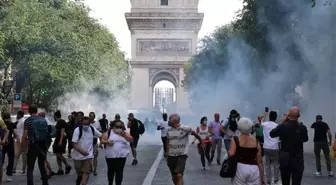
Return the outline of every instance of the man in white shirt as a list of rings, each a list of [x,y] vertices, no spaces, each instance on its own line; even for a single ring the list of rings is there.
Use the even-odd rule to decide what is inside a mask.
[[[157,130],[161,130],[161,137],[163,145],[164,152],[166,152],[166,147],[167,149],[166,142],[167,138],[168,126],[168,115],[165,113],[163,113],[162,116],[163,120],[159,122],[158,127],[157,125]]]
[[[93,162],[93,175],[96,176],[97,174],[98,154],[99,156],[98,145],[98,138],[96,137],[94,137],[93,142],[93,153],[94,157]],[[94,112],[90,112],[89,115],[90,122],[91,126],[92,126],[100,132],[102,132],[101,126],[99,122],[95,120],[95,114]]]
[[[22,157],[22,169],[20,173],[23,174],[25,173],[27,165],[27,155],[26,151],[22,152],[21,145],[21,141],[19,140],[14,143],[15,149],[15,156],[14,161],[13,172],[16,172],[16,169],[18,161],[20,157],[21,155]],[[21,139],[24,131],[24,123],[25,119],[24,116],[24,112],[22,111],[18,111],[17,114],[17,119],[18,121],[16,130],[18,137],[16,137]]]
[[[274,138],[271,138],[270,133],[273,129],[275,129],[278,125],[276,122],[277,116],[277,112],[273,111],[272,110],[269,114],[269,121],[265,122],[262,123],[264,140],[264,145],[263,143],[265,162],[265,168],[267,180],[267,184],[272,184],[272,177],[275,183],[273,184],[277,184],[280,178],[279,161],[279,139],[278,137]],[[271,166],[272,164],[274,172],[273,177],[272,175],[272,171]]]
[[[82,125],[76,128],[73,135],[72,142],[73,142],[72,157],[74,161],[74,165],[77,175],[76,185],[87,185],[89,174],[91,173],[92,169],[92,159],[94,158],[93,149],[93,140],[96,136],[96,138],[101,138],[102,134],[94,127],[90,125],[90,121],[89,117],[84,117],[82,121]]]

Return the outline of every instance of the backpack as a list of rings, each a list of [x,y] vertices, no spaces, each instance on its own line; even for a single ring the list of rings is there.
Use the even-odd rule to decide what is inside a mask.
[[[145,133],[145,127],[143,123],[139,120],[138,119],[139,128],[138,129],[138,133],[141,135]]]
[[[78,125],[79,130],[79,134],[78,139],[79,141],[82,137],[83,133],[83,127],[81,124],[79,127]],[[95,130],[94,130],[93,126],[90,125],[91,130],[93,135],[95,134]]]
[[[33,142],[37,143],[42,142],[46,142],[48,138],[49,134],[48,130],[48,125],[46,121],[43,121],[40,119],[36,120],[35,120],[32,125],[33,125],[33,134],[34,132]]]

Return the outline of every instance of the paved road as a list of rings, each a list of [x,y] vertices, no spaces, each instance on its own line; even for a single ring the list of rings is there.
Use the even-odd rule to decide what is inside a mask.
[[[139,146],[138,158],[140,159],[137,166],[131,166],[132,158],[133,157],[129,157],[126,164],[124,174],[124,185],[142,185],[143,181],[152,165],[153,161],[156,159],[157,155],[161,148],[161,146]],[[98,176],[90,175],[89,185],[107,185],[107,169],[105,160],[103,154],[103,150],[100,150],[99,159],[99,164]],[[74,169],[67,175],[59,176],[55,176],[50,179],[49,184],[52,185],[74,185],[75,183],[76,177]],[[26,185],[26,176],[13,176],[13,181],[4,183],[4,185]],[[35,185],[41,185],[40,174],[36,163],[36,169],[34,172],[34,177]],[[54,171],[57,171],[57,164],[54,156],[48,156]],[[71,165],[73,166],[73,159],[68,159]]]
[[[156,166],[156,160],[161,147],[156,145],[148,145],[146,146],[139,146],[139,150],[138,154],[139,162],[138,166],[130,166],[132,157],[129,157],[125,168],[123,185],[172,185],[170,174],[165,161],[163,158]],[[189,150],[189,156],[187,162],[185,174],[185,185],[212,185],[231,184],[229,180],[220,178],[218,174],[220,166],[216,165],[213,165],[205,171],[201,171],[199,157],[194,146],[191,146]],[[302,185],[310,185],[335,184],[336,179],[324,176],[320,177],[314,177],[315,167],[315,162],[313,156],[306,156],[306,166]],[[101,149],[100,154],[98,176],[91,176],[90,178],[89,185],[107,185],[106,166],[103,155],[103,151]],[[74,170],[69,175],[59,176],[54,176],[50,181],[50,185],[73,185],[76,177]],[[25,176],[14,176],[13,181],[5,184],[26,185]],[[36,169],[35,174],[35,179],[36,185],[40,185],[41,184],[39,172]],[[55,157],[51,155],[52,166],[56,169],[56,164]],[[150,182],[152,179],[152,183],[144,184],[145,177]],[[336,169],[336,160],[333,160],[333,169]],[[69,158],[70,164],[72,164],[72,160]],[[151,168],[153,164],[154,168]],[[148,177],[147,175],[150,170]]]

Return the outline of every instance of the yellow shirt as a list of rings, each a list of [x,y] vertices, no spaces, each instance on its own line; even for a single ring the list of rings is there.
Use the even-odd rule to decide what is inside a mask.
[[[7,127],[4,121],[0,119],[0,127],[3,129],[7,128]]]

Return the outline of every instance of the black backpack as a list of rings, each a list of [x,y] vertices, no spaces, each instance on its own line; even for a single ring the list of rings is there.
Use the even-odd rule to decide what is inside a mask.
[[[139,120],[138,119],[139,128],[138,129],[138,133],[141,135],[145,133],[145,127],[143,123]]]
[[[82,137],[83,133],[83,126],[82,125],[78,127],[79,129],[79,134],[78,139],[79,141]],[[95,131],[93,127],[94,126],[90,126],[90,127],[93,135],[94,137]]]

